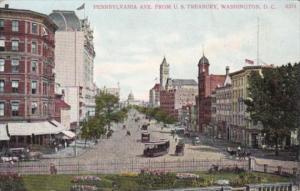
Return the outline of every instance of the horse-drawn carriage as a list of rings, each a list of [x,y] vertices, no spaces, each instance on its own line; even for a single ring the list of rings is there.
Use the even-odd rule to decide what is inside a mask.
[[[177,146],[176,144],[175,155],[179,156],[179,155],[183,156],[184,154],[184,150],[185,146],[184,139],[179,139],[178,142]]]
[[[233,156],[238,158],[241,159],[246,159],[248,156],[248,159],[251,155],[251,152],[247,151],[246,149],[242,149],[239,147],[236,149],[234,149],[230,147],[229,146],[226,150],[229,155],[233,157]]]
[[[150,133],[148,132],[142,132],[141,135],[141,142],[145,143],[143,142],[149,142],[150,140]]]
[[[179,155],[183,156],[184,154],[184,150],[185,144],[183,143],[179,143],[176,145],[175,154],[175,155],[179,156]]]
[[[150,124],[143,124],[141,128],[141,130],[147,131],[148,130],[148,126],[150,126]]]

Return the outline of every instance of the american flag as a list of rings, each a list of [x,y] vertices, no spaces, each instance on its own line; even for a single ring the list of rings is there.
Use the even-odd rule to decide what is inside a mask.
[[[248,64],[252,64],[253,66],[254,62],[253,60],[245,59],[245,63]]]

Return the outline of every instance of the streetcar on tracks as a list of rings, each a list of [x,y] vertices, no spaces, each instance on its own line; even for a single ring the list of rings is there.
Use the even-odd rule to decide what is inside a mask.
[[[161,156],[167,154],[168,154],[170,145],[170,141],[167,139],[160,139],[162,140],[147,142],[149,143],[145,143],[145,147],[144,152],[143,151],[144,156],[149,157],[154,157]]]

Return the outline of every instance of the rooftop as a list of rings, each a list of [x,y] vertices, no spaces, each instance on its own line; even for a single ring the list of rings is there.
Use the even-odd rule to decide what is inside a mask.
[[[58,31],[80,31],[81,29],[81,24],[80,19],[79,19],[74,11],[60,10],[53,10],[53,11],[49,16],[58,27]]]
[[[172,85],[175,86],[182,86],[186,85],[193,86],[197,86],[197,82],[195,80],[191,79],[172,79]]]

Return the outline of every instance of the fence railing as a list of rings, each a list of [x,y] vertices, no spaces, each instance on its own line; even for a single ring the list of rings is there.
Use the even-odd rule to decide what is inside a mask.
[[[72,160],[70,161],[64,160],[66,161],[57,160],[50,162],[41,161],[31,162],[20,162],[12,164],[7,163],[7,164],[4,163],[0,164],[0,172],[16,172],[23,175],[28,174],[49,174],[53,172],[57,174],[110,174],[115,173],[134,172],[139,173],[142,169],[155,170],[165,171],[172,172],[185,172],[202,171],[206,171],[210,170],[213,166],[217,166],[219,169],[224,168],[234,168],[238,167],[249,171],[249,166],[248,161],[233,161],[225,159],[221,159],[219,160],[177,160],[173,161],[163,160],[158,161],[148,160],[129,160],[119,161],[121,160],[105,161],[81,162]]]
[[[188,190],[189,191],[298,191],[298,187],[293,184],[294,183],[290,183],[286,182],[288,183],[281,183],[263,184],[252,184],[237,188],[228,186],[220,186],[201,188],[197,188],[179,189],[175,189],[157,190],[160,191],[184,191]]]
[[[19,162],[13,164],[7,163],[0,163],[0,173],[16,172],[22,175],[45,174],[110,174],[114,174],[128,172],[139,172],[143,169],[164,171],[171,172],[189,172],[202,171],[217,170],[212,167],[219,169],[228,169],[241,168],[247,171],[252,171],[269,173],[273,173],[281,175],[288,175],[295,176],[300,174],[300,168],[294,167],[273,166],[265,164],[259,164],[255,159],[243,160],[232,160],[228,159],[210,160],[204,160],[195,159],[191,160],[124,160],[102,161],[101,160],[95,161],[87,161],[63,160],[41,161]]]
[[[255,160],[253,158],[251,164],[253,171],[268,173],[283,175],[291,175],[295,176],[300,175],[300,164],[297,166],[289,167],[285,167],[284,165],[284,161],[282,164],[278,165],[274,166],[276,165],[262,164],[259,163]]]

